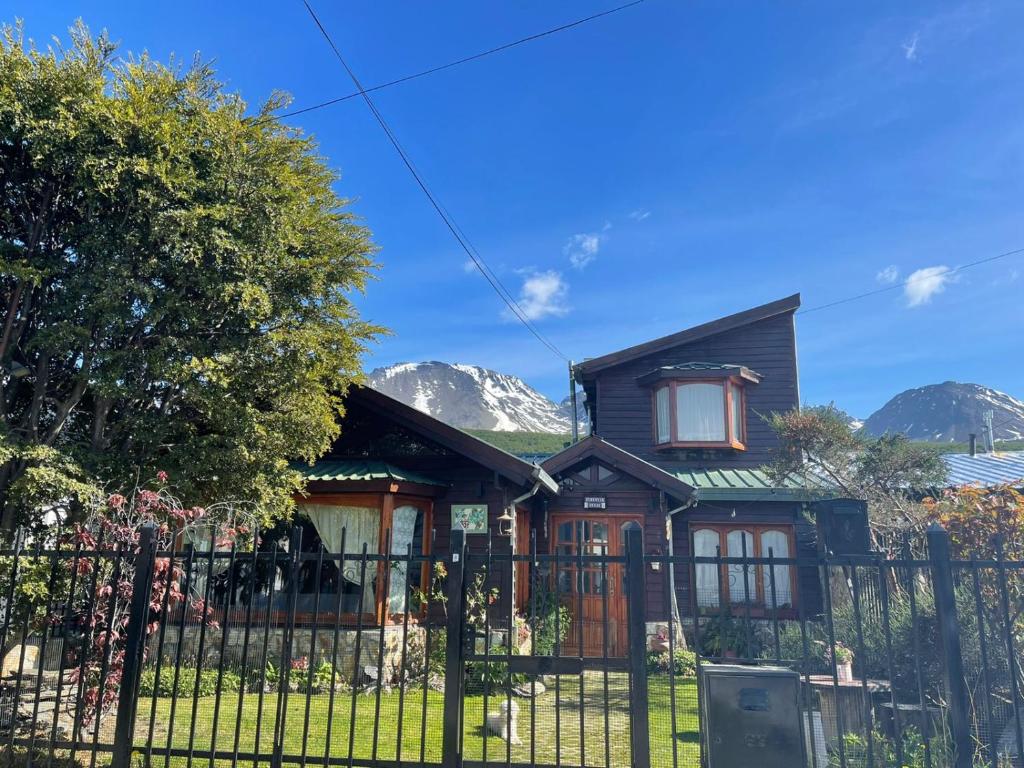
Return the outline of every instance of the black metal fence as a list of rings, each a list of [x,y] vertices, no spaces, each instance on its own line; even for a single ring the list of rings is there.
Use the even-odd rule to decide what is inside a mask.
[[[223,765],[666,766],[686,768],[706,764],[712,738],[747,739],[769,758],[774,736],[737,732],[739,719],[722,724],[699,707],[701,670],[712,664],[789,668],[800,675],[798,741],[783,764],[827,767],[1004,768],[1024,765],[1022,677],[1024,629],[1024,563],[1002,560],[952,560],[944,532],[929,533],[929,556],[782,558],[645,555],[639,528],[624,531],[624,551],[509,552],[507,545],[469,553],[462,532],[453,532],[450,552],[389,554],[304,551],[297,539],[266,549],[156,551],[148,530],[136,546],[16,544],[0,553],[2,669],[0,673],[0,747],[23,762],[163,766]],[[650,609],[654,593],[675,595],[662,614]],[[370,609],[369,592],[386,598]]]

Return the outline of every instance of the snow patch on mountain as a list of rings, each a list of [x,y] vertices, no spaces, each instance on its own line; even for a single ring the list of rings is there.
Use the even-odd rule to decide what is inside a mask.
[[[983,438],[985,410],[993,411],[994,440],[1016,440],[1024,438],[1024,402],[1005,393],[977,384],[948,381],[943,383],[907,390],[895,396],[865,421],[864,428],[866,434],[903,433],[913,439],[940,442],[966,442],[971,432]]]
[[[569,433],[571,429],[570,410],[567,404],[557,404],[528,385],[518,377],[467,364],[451,364],[435,361],[415,363],[402,363],[373,370],[367,376],[371,387],[459,428],[534,432]]]

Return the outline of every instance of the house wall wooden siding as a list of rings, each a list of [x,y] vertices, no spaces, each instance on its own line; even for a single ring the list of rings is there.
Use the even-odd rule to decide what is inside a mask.
[[[625,450],[666,469],[704,467],[758,467],[770,461],[771,451],[779,445],[777,438],[769,425],[759,416],[792,409],[799,404],[794,319],[791,312],[759,321],[704,339],[620,364],[597,373],[594,380],[585,382],[588,397],[596,398],[597,411],[596,432],[606,440]],[[653,443],[653,409],[651,388],[637,385],[636,378],[659,367],[679,364],[693,361],[745,365],[763,376],[761,383],[746,385],[746,410],[747,450],[686,451],[682,450],[656,450]]]

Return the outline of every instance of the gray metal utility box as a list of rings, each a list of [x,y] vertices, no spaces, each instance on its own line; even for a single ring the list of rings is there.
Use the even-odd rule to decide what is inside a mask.
[[[787,668],[703,664],[701,668],[700,691],[703,748],[706,768],[791,768],[807,765],[801,722],[799,674]]]

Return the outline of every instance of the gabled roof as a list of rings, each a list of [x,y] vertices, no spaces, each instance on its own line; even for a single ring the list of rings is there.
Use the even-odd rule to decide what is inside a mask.
[[[739,469],[702,469],[678,470],[673,473],[678,479],[694,487],[696,500],[747,501],[803,501],[818,500],[836,495],[824,482],[790,476],[782,481],[773,481],[763,469]]]
[[[555,475],[587,459],[595,458],[611,467],[648,483],[682,501],[690,499],[693,493],[694,488],[675,476],[604,440],[596,435],[591,435],[547,459],[542,466],[550,475]]]
[[[952,486],[973,484],[983,486],[989,486],[1009,483],[1015,485],[1024,486],[1024,451],[998,452],[992,453],[979,453],[973,456],[968,453],[945,454],[941,457],[948,469],[947,484]]]
[[[577,379],[583,379],[601,370],[677,346],[693,342],[743,326],[796,310],[800,305],[800,293],[791,296],[702,324],[676,333],[585,361],[573,366]]]
[[[327,458],[316,461],[312,466],[298,466],[307,481],[365,481],[384,480],[442,486],[446,483],[425,475],[406,470],[384,461],[353,459],[336,459]]]
[[[553,494],[558,492],[557,483],[538,465],[532,464],[519,458],[393,398],[365,386],[351,385],[344,399],[356,401],[365,408],[431,440],[447,449],[464,456],[522,486],[529,486],[539,482],[544,489]]]

